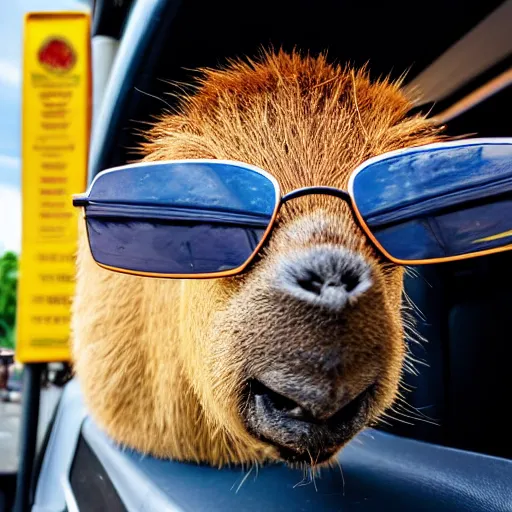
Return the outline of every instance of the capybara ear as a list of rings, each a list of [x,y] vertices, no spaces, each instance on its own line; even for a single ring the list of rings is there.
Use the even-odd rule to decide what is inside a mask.
[[[403,270],[383,260],[354,221],[346,203],[334,197],[310,196],[284,204],[268,244],[246,274],[232,278],[180,281],[129,276],[101,269],[93,262],[83,229],[80,234],[76,295],[73,308],[74,365],[91,415],[115,441],[158,457],[205,462],[217,466],[229,463],[263,462],[269,458],[316,465],[328,460],[360,430],[377,421],[396,398],[406,355],[401,302]],[[140,150],[146,160],[206,158],[237,160],[261,167],[274,175],[284,192],[303,186],[320,185],[345,188],[351,171],[365,159],[398,148],[439,141],[441,130],[423,116],[406,114],[411,106],[400,90],[400,84],[383,80],[371,81],[369,71],[328,64],[326,57],[281,52],[264,54],[257,59],[231,62],[222,70],[202,70],[192,94],[184,95],[175,113],[164,113],[147,133]]]

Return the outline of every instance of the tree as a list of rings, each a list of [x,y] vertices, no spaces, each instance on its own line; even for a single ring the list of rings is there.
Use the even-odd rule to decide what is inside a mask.
[[[0,346],[14,348],[15,338],[15,326],[16,316],[17,294],[18,270],[18,256],[12,252],[6,252],[0,258]]]

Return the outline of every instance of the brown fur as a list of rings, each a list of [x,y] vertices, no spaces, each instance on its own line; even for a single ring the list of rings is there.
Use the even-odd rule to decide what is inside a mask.
[[[371,413],[372,421],[377,419],[396,397],[405,351],[401,313],[402,270],[381,260],[355,224],[344,203],[336,198],[312,196],[289,203],[280,213],[279,224],[261,258],[247,275],[228,279],[177,281],[134,277],[105,271],[94,264],[83,231],[79,240],[77,287],[73,320],[75,367],[91,414],[113,439],[154,456],[184,460],[203,461],[215,465],[266,460],[278,457],[275,449],[248,434],[240,417],[242,387],[244,381],[272,362],[285,371],[294,361],[296,350],[314,354],[344,350],[344,384],[355,391],[378,375],[379,383]],[[369,157],[399,148],[438,141],[440,131],[422,116],[406,117],[410,106],[397,84],[384,81],[371,82],[366,72],[330,65],[323,56],[316,58],[280,52],[266,55],[260,61],[234,62],[223,70],[205,70],[194,95],[183,98],[179,113],[163,115],[148,133],[143,149],[146,160],[204,158],[239,160],[264,168],[276,177],[284,192],[306,185],[346,186],[350,170]],[[343,322],[274,293],[271,286],[277,262],[306,247],[319,244],[341,245],[363,255],[371,263],[374,285],[343,317]]]

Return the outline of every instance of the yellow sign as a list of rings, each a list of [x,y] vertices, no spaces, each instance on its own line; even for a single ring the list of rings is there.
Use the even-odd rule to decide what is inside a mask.
[[[25,19],[24,49],[22,141],[22,240],[18,294],[16,359],[23,362],[69,361],[70,307],[74,291],[75,259],[77,236],[77,214],[72,205],[72,194],[84,190],[86,185],[91,99],[90,55],[90,19],[87,13],[29,13]]]

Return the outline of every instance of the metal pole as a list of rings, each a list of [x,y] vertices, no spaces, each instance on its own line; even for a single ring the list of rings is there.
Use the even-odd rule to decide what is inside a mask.
[[[15,503],[13,508],[13,512],[28,512],[30,509],[30,493],[32,476],[34,461],[36,450],[41,384],[41,375],[45,364],[38,363],[36,364],[25,364],[23,372],[22,403],[22,413],[20,435],[20,460],[18,473],[17,477]]]

